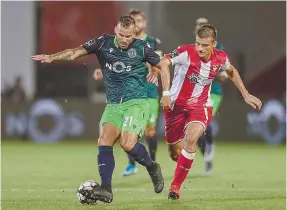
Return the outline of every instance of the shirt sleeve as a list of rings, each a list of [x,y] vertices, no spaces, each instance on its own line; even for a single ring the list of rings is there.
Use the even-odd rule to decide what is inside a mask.
[[[228,55],[224,52],[223,59],[224,57],[223,62],[224,60],[223,65],[221,69],[221,70],[226,71],[224,70],[229,69],[230,65],[231,65],[230,62]]]
[[[104,34],[103,36],[100,36],[100,37],[88,40],[87,42],[82,45],[81,45],[88,53],[89,54],[97,53],[100,50],[104,43],[105,38]]]
[[[156,66],[160,61],[160,56],[153,50],[148,42],[145,42],[144,47],[144,57],[145,61],[149,63],[152,66]]]
[[[183,45],[181,46],[180,46],[176,49],[170,53],[169,54],[165,54],[165,57],[169,59],[171,61],[172,65],[178,64],[181,65],[185,65],[187,63],[188,59],[188,54],[187,47]]]
[[[227,71],[224,71],[221,69],[218,74],[218,76],[225,77],[223,78],[228,78],[228,76],[226,72]]]

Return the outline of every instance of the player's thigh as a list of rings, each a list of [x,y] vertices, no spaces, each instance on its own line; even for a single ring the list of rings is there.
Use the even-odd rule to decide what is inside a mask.
[[[183,112],[176,111],[169,109],[171,108],[167,108],[164,110],[165,124],[165,139],[167,144],[172,145],[173,145],[179,142],[183,139],[185,134],[184,133],[185,119],[186,121],[185,116]]]
[[[213,106],[213,108],[212,115],[214,116],[216,115],[218,111],[222,101],[222,97],[221,95],[211,94],[211,98]]]
[[[184,148],[189,152],[195,152],[196,148],[196,144],[198,140],[204,133],[212,118],[212,107],[199,107],[192,109],[187,112],[187,119],[185,127]]]
[[[126,107],[124,113],[122,127],[121,126],[122,133],[120,142],[122,146],[127,145],[132,145],[136,143],[138,139],[142,137],[145,131],[145,130],[147,123],[149,112],[149,105],[146,99],[140,99],[138,100],[134,100],[125,105],[127,106]]]
[[[156,131],[156,127],[158,119],[159,109],[159,102],[158,98],[149,98],[148,101],[150,110],[147,123],[146,130],[146,136],[151,137],[153,137],[155,135]]]
[[[119,106],[112,104],[108,104],[106,107],[101,119],[100,124],[100,136],[98,141],[100,146],[101,145],[113,145],[119,136],[121,131],[121,127],[123,115],[123,111],[121,110]]]
[[[100,126],[100,135],[98,141],[98,145],[101,146],[113,146],[117,140],[120,135],[121,132],[119,128],[115,126],[112,123],[106,122]]]

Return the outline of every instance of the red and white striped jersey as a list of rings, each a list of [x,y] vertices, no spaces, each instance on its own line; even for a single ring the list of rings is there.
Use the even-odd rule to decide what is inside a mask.
[[[211,85],[213,80],[216,76],[220,69],[225,70],[229,68],[230,64],[227,54],[223,50],[218,50],[214,48],[212,54],[210,58],[207,62],[203,62],[197,53],[194,45],[182,45],[169,54],[164,55],[171,60],[171,64],[175,66],[174,71],[174,77],[172,82],[172,86],[170,90],[172,103],[182,108],[187,108],[191,106],[196,106],[200,105],[209,106],[213,106],[210,98],[210,93]]]

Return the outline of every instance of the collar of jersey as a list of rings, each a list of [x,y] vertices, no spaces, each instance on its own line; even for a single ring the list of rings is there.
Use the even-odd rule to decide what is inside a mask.
[[[147,34],[145,33],[142,39],[142,40],[146,40],[147,38]]]
[[[114,38],[114,44],[118,49],[119,47],[116,40],[116,35]]]

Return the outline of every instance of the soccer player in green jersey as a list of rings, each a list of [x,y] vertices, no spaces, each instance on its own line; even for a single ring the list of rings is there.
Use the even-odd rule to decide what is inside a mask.
[[[159,101],[158,88],[156,84],[147,81],[147,96],[149,104],[149,114],[146,128],[145,133],[145,139],[148,145],[150,155],[153,161],[155,161],[157,148],[156,129],[157,122],[159,110]],[[153,50],[162,57],[162,52],[157,48],[160,44],[160,40],[149,36],[145,33],[145,29],[147,24],[147,21],[144,13],[137,9],[130,9],[129,15],[135,20],[136,26],[136,38],[147,41],[150,45]],[[123,176],[127,176],[138,173],[138,170],[135,165],[135,161],[130,154],[128,155],[129,163],[123,172]],[[93,77],[97,80],[102,79],[101,69],[96,69]],[[152,69],[148,64],[146,67],[156,75],[157,71]]]
[[[164,185],[164,180],[161,171],[160,165],[151,159],[144,145],[137,141],[144,134],[149,114],[149,103],[147,99],[146,77],[148,73],[146,63],[159,68],[163,87],[163,95],[161,99],[161,104],[164,108],[170,105],[170,98],[169,94],[170,80],[169,68],[152,49],[149,43],[143,40],[135,39],[135,20],[129,16],[122,16],[115,27],[115,35],[109,35],[105,34],[95,39],[91,39],[84,44],[74,49],[69,49],[50,55],[45,54],[32,56],[32,59],[46,63],[50,63],[56,61],[69,61],[90,54],[95,54],[97,57],[101,66],[107,95],[107,104],[100,123],[101,127],[100,134],[98,141],[98,168],[101,179],[101,187],[85,192],[93,199],[108,203],[112,202],[113,198],[112,187],[112,176],[115,166],[115,162],[113,152],[113,146],[118,138],[119,139],[121,147],[139,163],[145,166],[150,176],[156,193],[160,193],[163,189]]]
[[[205,173],[208,174],[212,172],[213,166],[213,161],[215,150],[215,146],[212,134],[212,128],[211,124],[209,124],[205,131],[205,135],[204,135],[199,138],[198,145],[204,157],[205,167]],[[210,93],[211,99],[213,104],[213,108],[212,115],[215,116],[217,115],[218,111],[222,101],[223,96],[222,85],[221,83],[226,80],[229,76],[225,72],[221,70],[218,74],[218,76],[213,80]],[[196,24],[195,31],[197,31],[203,24],[208,24],[208,20],[205,18],[199,18],[196,20]],[[223,45],[218,43],[217,42],[216,49],[221,50],[223,50]]]

